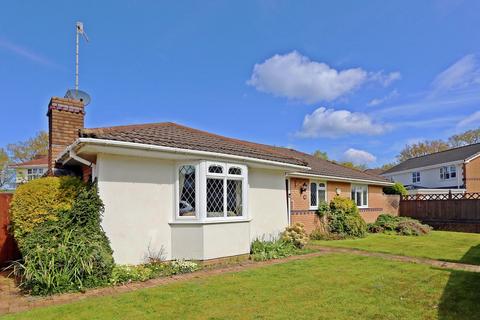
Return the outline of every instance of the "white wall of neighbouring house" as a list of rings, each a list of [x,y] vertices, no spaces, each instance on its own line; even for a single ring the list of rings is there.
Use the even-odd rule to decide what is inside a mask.
[[[156,159],[119,156],[115,155],[99,154],[97,158],[97,167],[99,194],[105,205],[105,210],[102,225],[111,243],[116,263],[125,264],[137,264],[142,262],[149,249],[153,251],[163,250],[167,259],[171,259],[171,233],[169,223],[174,207],[174,162]]]
[[[163,249],[166,260],[179,258],[205,260],[245,254],[249,253],[251,242],[257,238],[276,236],[288,225],[287,205],[285,190],[285,171],[268,169],[249,168],[248,178],[247,215],[245,221],[207,223],[179,221],[174,220],[176,202],[175,195],[176,164],[174,160],[165,160],[105,154],[98,154],[97,159],[97,168],[99,192],[105,206],[105,210],[102,225],[111,243],[116,263],[125,264],[137,264],[142,262],[149,249],[156,251]]]
[[[426,188],[441,188],[456,187],[457,185],[462,186],[463,184],[463,165],[455,165],[456,169],[456,178],[444,179],[440,179],[440,168],[443,166],[441,165],[435,167],[426,169],[414,169],[407,171],[409,172],[395,173],[385,175],[386,178],[391,179],[395,182],[399,182],[405,185],[413,185],[420,186]],[[412,181],[412,172],[420,172],[420,182],[414,183]]]

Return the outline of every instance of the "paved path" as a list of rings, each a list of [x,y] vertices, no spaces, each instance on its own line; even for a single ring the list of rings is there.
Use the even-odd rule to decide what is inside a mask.
[[[91,297],[104,296],[158,286],[180,281],[187,281],[193,279],[204,278],[219,274],[237,272],[245,270],[259,268],[265,266],[279,264],[291,261],[302,260],[329,254],[334,253],[357,254],[355,255],[378,257],[390,260],[405,262],[425,264],[440,268],[476,272],[480,272],[480,266],[470,265],[458,263],[446,262],[430,259],[409,257],[382,253],[364,251],[356,249],[327,247],[315,245],[308,246],[318,251],[308,254],[293,256],[287,258],[258,262],[248,260],[231,265],[223,265],[209,266],[202,270],[192,273],[161,278],[154,279],[143,282],[136,282],[120,286],[90,289],[83,293],[70,293],[45,297],[38,297],[22,295],[20,291],[16,286],[13,279],[7,277],[8,273],[0,273],[0,315],[10,313],[25,311],[37,307],[69,303]]]

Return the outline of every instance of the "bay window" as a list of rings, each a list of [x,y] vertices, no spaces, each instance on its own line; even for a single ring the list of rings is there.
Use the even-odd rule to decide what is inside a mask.
[[[320,204],[327,201],[326,194],[326,187],[325,183],[314,182],[310,182],[310,208],[313,209],[317,209]]]
[[[352,185],[351,192],[351,198],[355,203],[358,207],[367,207],[368,205],[368,186],[366,185]]]
[[[247,167],[243,165],[203,161],[196,163],[178,165],[177,188],[178,209],[176,217],[180,219],[194,219],[202,221],[231,220],[246,218],[246,211],[247,173]]]

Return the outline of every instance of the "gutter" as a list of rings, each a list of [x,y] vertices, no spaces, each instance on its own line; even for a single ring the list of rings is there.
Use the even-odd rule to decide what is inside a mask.
[[[286,175],[289,177],[299,177],[312,178],[323,179],[331,181],[348,182],[354,182],[370,184],[386,186],[392,186],[395,184],[392,182],[384,181],[386,182],[364,179],[351,178],[347,178],[332,176],[324,175],[320,175],[305,173],[301,173],[293,172],[295,173],[290,173]]]
[[[61,162],[64,164],[67,162],[71,159],[72,159],[85,165],[91,168],[92,170],[92,180],[94,181],[96,178],[96,166],[94,163],[87,160],[78,156],[75,151],[73,145],[71,145],[64,151],[58,159],[59,161],[64,155],[68,154],[68,158]]]
[[[63,151],[57,159],[64,164],[67,162],[72,150],[77,150],[84,144],[90,144],[111,147],[119,147],[133,149],[137,149],[154,152],[164,152],[185,155],[191,155],[208,157],[232,159],[241,162],[247,161],[252,162],[269,165],[284,167],[293,169],[310,170],[310,167],[285,163],[276,161],[260,159],[249,157],[240,156],[206,151],[194,150],[171,147],[160,146],[145,144],[120,141],[102,139],[86,138],[78,138],[77,140]],[[62,160],[67,156],[68,156],[66,160]],[[85,161],[90,162],[84,159],[81,159]]]

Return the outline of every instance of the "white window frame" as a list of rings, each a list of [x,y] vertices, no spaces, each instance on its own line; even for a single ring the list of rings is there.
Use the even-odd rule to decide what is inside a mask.
[[[327,182],[325,181],[318,181],[310,180],[309,187],[310,198],[309,199],[309,205],[311,210],[316,210],[320,204],[319,197],[319,191],[325,191],[325,199],[324,197],[323,201],[326,202],[328,201],[327,186]],[[311,185],[314,184],[316,185],[316,195],[317,203],[316,205],[312,205],[311,200]],[[323,185],[325,186],[320,188],[319,184],[325,184]]]
[[[421,181],[421,175],[420,171],[415,171],[413,172],[412,173],[412,183],[420,183]]]
[[[218,162],[202,160],[200,161],[193,161],[179,162],[175,167],[176,172],[175,175],[175,206],[174,221],[193,223],[218,222],[231,222],[249,220],[248,201],[248,167],[242,164]],[[179,186],[179,171],[180,167],[185,165],[191,165],[195,167],[195,216],[179,216],[179,210],[180,193]],[[224,179],[224,217],[207,217],[207,178]],[[242,180],[242,216],[227,216],[227,180]],[[223,173],[209,173],[208,168],[212,165],[217,165],[223,167]],[[232,167],[241,169],[241,175],[228,174],[228,171]]]
[[[440,169],[440,180],[447,180],[456,179],[457,177],[457,168],[455,165],[451,165],[449,166],[442,166]],[[453,177],[452,178],[452,173],[455,173],[455,176]],[[446,178],[446,175],[448,175],[448,178]]]
[[[200,190],[199,167],[200,167],[198,162],[181,162],[176,165],[176,174],[175,189],[176,195],[175,200],[176,198],[175,205],[175,218],[179,220],[195,220],[199,218],[199,207],[200,201],[199,188]],[[181,166],[193,166],[195,169],[195,216],[180,216],[179,210],[180,212],[179,203],[180,199],[179,180],[179,171]]]
[[[369,202],[369,190],[368,185],[354,184],[352,184],[351,187],[350,198],[354,201],[358,208],[368,208]],[[356,200],[357,189],[362,189],[361,195],[362,199],[363,200],[366,202],[362,201],[362,205],[357,205],[357,198]],[[366,199],[363,199],[364,197],[364,190],[366,190]],[[355,189],[355,197],[352,198],[352,194]]]

